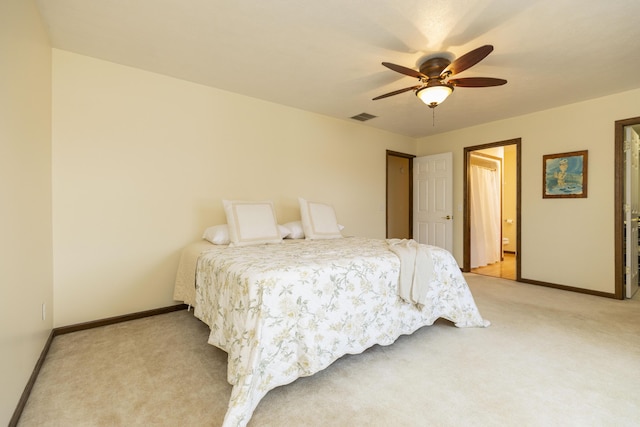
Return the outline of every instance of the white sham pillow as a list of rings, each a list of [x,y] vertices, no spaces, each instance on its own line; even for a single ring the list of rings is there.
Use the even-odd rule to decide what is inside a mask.
[[[283,238],[294,239],[304,239],[305,236],[301,221],[294,221],[283,224],[281,227],[286,227],[289,233],[290,234],[284,235],[283,233]],[[344,228],[344,225],[338,224],[338,228],[341,232]],[[282,234],[282,229],[281,232]]]
[[[230,242],[228,226],[225,224],[208,227],[204,232],[202,238],[214,244],[219,245],[228,245]]]
[[[237,201],[223,200],[223,204],[225,211],[229,232],[230,246],[241,246],[262,244],[269,243],[281,243],[282,239],[279,226],[277,222],[274,205],[272,201]]]
[[[335,213],[334,208],[330,205],[322,203],[308,201],[303,198],[299,198],[302,225],[306,239],[327,239],[342,238]]]

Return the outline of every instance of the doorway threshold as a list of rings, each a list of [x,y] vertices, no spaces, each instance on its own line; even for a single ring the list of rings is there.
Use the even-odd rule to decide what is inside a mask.
[[[472,273],[505,279],[512,280],[516,280],[516,259],[515,254],[509,253],[505,253],[502,261],[494,263],[489,265],[471,269],[470,272]]]

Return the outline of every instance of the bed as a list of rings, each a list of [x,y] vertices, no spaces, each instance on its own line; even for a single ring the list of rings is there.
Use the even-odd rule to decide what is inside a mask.
[[[406,301],[397,294],[401,270],[401,258],[390,249],[390,242],[382,239],[348,237],[331,239],[285,239],[279,244],[234,245],[214,244],[204,240],[188,245],[182,252],[173,298],[195,306],[194,315],[210,327],[209,343],[229,353],[227,379],[233,387],[223,427],[246,426],[259,402],[269,390],[320,371],[345,354],[357,354],[376,344],[390,346],[400,335],[409,334],[439,318],[448,319],[459,327],[485,327],[490,323],[482,318],[457,263],[450,253],[442,249],[420,245],[429,255],[431,272],[425,290],[426,300],[420,303]]]

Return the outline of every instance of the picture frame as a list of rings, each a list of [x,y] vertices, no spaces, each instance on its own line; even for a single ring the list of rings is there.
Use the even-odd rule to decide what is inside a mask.
[[[543,155],[543,198],[586,198],[588,193],[588,150],[570,152],[546,155]]]

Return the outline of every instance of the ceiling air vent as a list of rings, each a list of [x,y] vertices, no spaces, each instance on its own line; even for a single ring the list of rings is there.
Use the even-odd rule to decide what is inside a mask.
[[[372,115],[364,112],[350,118],[355,120],[362,121],[362,122],[370,120],[377,117],[378,116]]]

